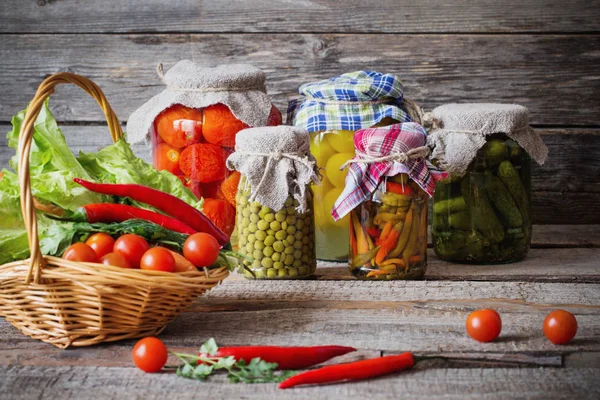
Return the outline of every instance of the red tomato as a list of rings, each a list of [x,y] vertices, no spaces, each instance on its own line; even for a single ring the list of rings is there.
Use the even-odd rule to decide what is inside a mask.
[[[74,261],[85,262],[98,263],[98,257],[95,251],[88,245],[82,242],[78,242],[73,244],[63,253],[62,258],[68,260]]]
[[[135,234],[126,234],[116,239],[113,251],[123,254],[127,259],[131,265],[132,268],[139,268],[142,256],[149,248],[148,242],[140,236]]]
[[[199,232],[189,236],[185,242],[183,248],[184,257],[198,267],[204,267],[213,264],[219,256],[220,246],[216,239],[211,235],[203,232]]]
[[[206,141],[213,144],[225,147],[235,147],[235,137],[238,132],[249,127],[245,123],[237,119],[226,105],[218,103],[218,104],[212,105],[204,109],[203,134]]]
[[[203,205],[203,213],[224,233],[229,236],[231,235],[235,227],[235,217],[236,211],[235,207],[230,204],[225,200],[206,198],[205,197]]]
[[[546,337],[554,344],[560,345],[569,343],[575,336],[578,328],[577,320],[574,315],[564,310],[556,310],[547,315],[543,325],[543,330]]]
[[[502,326],[500,315],[495,310],[489,309],[483,309],[481,310],[476,310],[469,315],[466,322],[466,329],[468,334],[474,339],[481,342],[490,342],[496,339],[500,334]]]
[[[100,260],[100,263],[111,266],[114,266],[124,268],[131,268],[131,265],[127,259],[123,254],[115,252],[110,252],[102,257]]]
[[[92,235],[87,239],[85,243],[93,249],[96,253],[98,258],[101,258],[105,255],[112,252],[114,246],[115,240],[109,235],[105,233],[97,233]]]
[[[166,272],[176,272],[176,266],[175,259],[167,249],[159,247],[155,247],[146,251],[143,255],[140,261],[140,269],[145,270],[150,270]]]
[[[199,142],[202,136],[202,111],[180,105],[175,105],[167,109],[157,116],[154,123],[155,129],[159,136],[168,144],[176,148],[181,148]]]
[[[213,144],[207,143],[199,143],[187,147],[182,151],[179,163],[180,168],[186,176],[196,181],[203,183],[211,182],[223,179],[226,175],[228,171],[225,165],[226,157],[223,148]]]
[[[174,147],[164,143],[158,145],[154,151],[154,165],[157,170],[165,170],[177,175],[182,174],[179,165],[180,151]]]
[[[269,118],[268,116],[267,126],[277,126],[282,124],[282,115],[280,111],[273,105],[272,104],[272,109],[271,107]]]
[[[155,337],[147,337],[138,341],[135,345],[132,352],[132,358],[135,365],[144,372],[151,373],[160,371],[167,361],[168,353],[166,346],[162,341]]]

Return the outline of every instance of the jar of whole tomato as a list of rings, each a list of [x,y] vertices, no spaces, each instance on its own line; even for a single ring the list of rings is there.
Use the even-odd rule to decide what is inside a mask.
[[[329,215],[332,206],[343,190],[346,171],[341,171],[339,167],[354,157],[354,132],[360,129],[376,126],[387,126],[395,123],[412,121],[404,107],[402,82],[395,76],[372,71],[358,71],[344,74],[330,79],[301,85],[299,91],[303,97],[290,103],[288,110],[288,123],[306,129],[310,135],[310,147],[320,169],[324,171],[324,177],[321,184],[313,187],[315,199],[317,254],[318,259],[333,260],[344,260],[348,257],[347,248],[348,232],[350,220],[348,216],[336,221]]]
[[[531,158],[542,164],[547,156],[547,149],[539,135],[529,127],[529,115],[527,109],[521,106],[509,104],[447,104],[431,111],[437,125],[430,131],[430,141],[433,148],[432,160],[449,173],[448,178],[440,182],[434,197],[432,237],[435,252],[441,259],[457,262],[481,264],[490,264],[514,262],[524,258],[530,248],[532,227],[531,214]]]
[[[248,257],[243,261],[246,266],[245,277],[260,279],[291,279],[306,278],[314,274],[316,267],[313,195],[309,184],[319,182],[315,160],[310,154],[307,133],[299,128],[287,126],[253,128],[244,130],[237,135],[235,152],[227,159],[227,166],[242,173],[237,198],[237,228],[239,240],[239,252]]]
[[[237,133],[251,126],[277,125],[281,123],[281,113],[271,103],[265,91],[265,75],[260,69],[246,65],[228,65],[211,68],[203,67],[185,59],[177,64],[166,73],[159,72],[166,86],[165,90],[143,105],[130,116],[127,128],[128,138],[132,143],[151,137],[154,167],[161,170],[177,175],[198,198],[204,198],[203,211],[225,234],[231,235],[235,226],[235,197],[240,177],[238,173],[230,173],[225,164],[227,157],[232,153]]]
[[[436,181],[445,176],[425,160],[429,153],[426,130],[417,123],[411,122],[384,127],[359,130],[354,137],[356,156],[348,162],[349,168],[343,191],[336,201],[331,214],[334,219],[338,220],[349,214],[351,219],[349,268],[353,275],[361,279],[414,279],[424,276],[426,265],[427,233],[427,201],[434,191]]]

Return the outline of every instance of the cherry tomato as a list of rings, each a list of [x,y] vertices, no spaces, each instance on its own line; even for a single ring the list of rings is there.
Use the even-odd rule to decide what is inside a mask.
[[[180,151],[174,147],[164,143],[158,145],[154,151],[154,165],[157,170],[165,170],[177,175],[182,174],[179,165]]]
[[[131,268],[131,265],[127,259],[123,254],[115,252],[110,252],[102,257],[100,260],[100,263],[107,265],[125,268]]]
[[[140,261],[140,268],[143,270],[150,270],[166,272],[176,272],[176,266],[175,259],[167,249],[159,247],[155,247],[146,251],[143,255]]]
[[[113,251],[115,240],[109,235],[105,233],[97,233],[92,235],[87,239],[85,243],[93,249],[96,253],[99,259],[105,255]]]
[[[249,127],[245,123],[237,119],[226,105],[219,103],[211,106],[204,109],[203,130],[204,139],[208,142],[213,144],[225,147],[235,147],[235,138],[238,132]]]
[[[168,108],[158,115],[155,121],[155,129],[158,134],[165,142],[174,147],[179,149],[192,144],[199,142],[202,136],[202,111],[184,106],[178,104]]]
[[[468,334],[474,339],[481,342],[490,342],[496,339],[501,332],[502,324],[500,316],[495,310],[489,309],[483,309],[472,312],[468,317],[466,323],[466,329]]]
[[[168,353],[166,346],[162,341],[155,337],[147,337],[138,341],[135,345],[132,352],[132,358],[135,365],[144,372],[151,373],[160,371],[167,361]]]
[[[88,245],[82,242],[78,242],[71,245],[63,254],[62,258],[73,261],[97,263],[99,258],[93,248]]]
[[[145,239],[138,235],[134,234],[125,234],[116,240],[113,250],[124,255],[129,262],[132,268],[139,268],[142,255],[149,249],[149,245]]]
[[[577,321],[574,315],[567,311],[558,309],[552,312],[545,319],[543,326],[543,330],[546,337],[554,344],[561,345],[566,344],[572,340],[576,334],[578,327]]]
[[[219,255],[220,246],[217,241],[212,235],[203,232],[199,232],[189,236],[184,243],[183,250],[184,257],[198,267],[209,266],[215,262]]]

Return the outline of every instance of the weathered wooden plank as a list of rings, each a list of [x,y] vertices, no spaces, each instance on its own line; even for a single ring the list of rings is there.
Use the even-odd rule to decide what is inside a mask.
[[[495,369],[476,368],[466,369],[432,369],[420,368],[369,381],[292,389],[282,391],[274,384],[262,384],[250,385],[226,383],[225,378],[221,376],[204,383],[179,378],[172,374],[145,374],[133,368],[79,367],[0,367],[0,387],[6,399],[57,398],[68,400],[132,398],[159,399],[169,397],[192,398],[236,398],[270,400],[303,399],[309,398],[314,400],[335,398],[354,399],[387,399],[392,398],[415,399],[503,399],[512,398],[543,399],[562,399],[566,398],[595,399],[600,395],[600,369],[575,369],[541,368]]]
[[[534,191],[532,194],[532,220],[538,223],[543,221],[548,223],[557,224],[600,224],[600,193],[543,191]]]
[[[600,35],[397,35],[295,34],[169,34],[124,35],[82,34],[78,35],[9,35],[0,42],[0,87],[4,88],[3,101],[0,105],[0,121],[8,122],[11,116],[30,100],[37,86],[46,74],[67,70],[90,77],[103,88],[122,121],[139,105],[162,89],[154,67],[160,60],[168,67],[181,58],[189,58],[205,65],[236,62],[250,63],[264,69],[268,77],[268,88],[278,106],[285,108],[287,101],[296,95],[297,87],[303,83],[358,69],[375,69],[398,74],[405,82],[407,96],[429,108],[443,103],[475,101],[517,102],[531,108],[533,124],[599,125],[600,103],[597,94],[600,88],[598,65],[600,54]],[[97,105],[90,99],[86,101],[78,88],[60,88],[52,104],[58,119],[66,121],[99,121],[103,118]]]
[[[431,32],[568,32],[598,31],[598,26],[594,23],[600,14],[600,8],[597,2],[580,0],[567,2],[534,0],[503,2],[484,0],[465,2],[457,0],[449,1],[436,0],[424,2],[412,2],[407,0],[366,2],[359,0],[345,1],[343,7],[333,0],[305,1],[267,0],[213,1],[182,0],[165,2],[158,0],[112,0],[110,8],[99,2],[86,3],[84,8],[80,1],[56,1],[48,0],[34,1],[4,0],[0,5],[0,32],[75,32],[232,32],[372,32],[376,33]]]

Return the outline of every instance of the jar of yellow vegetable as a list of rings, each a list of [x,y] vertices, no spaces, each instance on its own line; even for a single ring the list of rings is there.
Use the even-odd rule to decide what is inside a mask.
[[[310,148],[320,168],[325,171],[321,186],[314,186],[315,205],[317,258],[328,260],[346,260],[349,223],[349,216],[336,221],[331,217],[330,210],[344,188],[345,171],[340,170],[340,166],[354,157],[354,132],[360,129],[376,126],[387,126],[395,123],[412,121],[404,108],[402,83],[396,76],[372,71],[357,71],[329,79],[303,85],[298,89],[303,98],[290,102],[288,113],[288,123],[306,129],[310,134]]]
[[[479,264],[492,264],[513,262],[523,259],[529,250],[531,239],[531,157],[541,164],[546,160],[548,150],[538,133],[529,127],[529,115],[526,107],[510,104],[446,104],[431,111],[434,123],[429,138],[432,149],[431,160],[450,175],[439,184],[434,198],[432,236],[435,253],[442,259],[450,261]]]
[[[345,186],[331,213],[333,219],[338,220],[349,214],[351,219],[350,230],[350,248],[349,267],[353,275],[362,279],[414,279],[424,276],[426,265],[427,233],[427,199],[434,194],[435,182],[446,176],[426,161],[429,151],[426,130],[418,124],[411,122],[384,127],[359,130],[354,137],[356,156],[348,162],[349,170],[345,180]]]
[[[248,257],[243,261],[247,268],[245,274],[246,278],[269,279],[290,279],[305,278],[314,274],[316,267],[313,200],[310,183],[318,183],[316,163],[309,151],[309,142],[307,132],[299,128],[288,126],[256,128],[243,130],[237,135],[235,151],[227,160],[227,166],[240,172],[241,176],[236,200],[237,208],[236,222],[239,239],[239,252]]]

